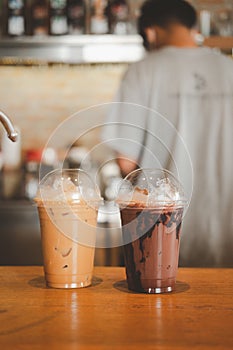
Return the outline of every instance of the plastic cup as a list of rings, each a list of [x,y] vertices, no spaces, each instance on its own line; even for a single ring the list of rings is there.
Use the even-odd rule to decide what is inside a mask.
[[[64,169],[52,171],[43,178],[39,185],[39,189],[35,201],[37,206],[40,221],[42,249],[44,265],[45,280],[49,287],[60,288],[79,288],[91,285],[94,262],[95,243],[96,237],[97,214],[98,206],[101,201],[98,189],[94,184],[88,174],[82,170],[78,169]]]
[[[120,208],[124,248],[123,246],[128,288],[133,291],[148,293],[161,293],[174,291],[175,287],[178,264],[179,251],[181,227],[183,214],[186,203],[183,188],[176,178],[169,172],[165,170],[153,169],[139,169],[129,174],[123,181],[119,189],[117,201]]]

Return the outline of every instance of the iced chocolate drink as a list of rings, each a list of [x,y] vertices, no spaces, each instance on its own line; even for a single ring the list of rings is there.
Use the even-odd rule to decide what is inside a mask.
[[[85,177],[84,173],[79,171],[78,176],[73,176],[77,170],[63,170],[61,175],[60,171],[50,173],[41,183],[39,195],[35,199],[37,206],[39,215],[41,231],[42,250],[44,262],[44,269],[46,282],[48,286],[56,288],[77,288],[89,286],[91,284],[94,259],[96,227],[97,223],[97,210],[95,192],[91,190],[90,183],[87,188],[83,184]],[[89,199],[84,200],[85,193],[88,193]],[[51,181],[50,177],[57,179],[55,181]],[[80,188],[80,183],[82,183],[82,188]]]
[[[142,170],[138,170],[133,174],[134,178],[132,182],[129,175],[127,178],[128,186],[131,191],[130,199],[128,196],[128,201],[121,201],[127,198],[125,187],[121,194],[119,202],[121,212],[122,230],[124,246],[124,254],[127,280],[129,289],[137,292],[156,293],[168,292],[174,290],[176,279],[178,263],[181,227],[184,207],[184,203],[181,199],[180,189],[172,183],[166,172],[159,176],[155,176],[157,171],[146,169],[142,177]]]
[[[121,211],[121,216],[123,228],[123,242],[125,238],[127,242],[132,241],[124,245],[124,253],[128,286],[130,290],[141,292],[155,293],[161,291],[169,291],[174,290],[178,263],[180,237],[181,221],[183,209],[174,207],[159,209],[154,208],[132,207],[130,205]]]

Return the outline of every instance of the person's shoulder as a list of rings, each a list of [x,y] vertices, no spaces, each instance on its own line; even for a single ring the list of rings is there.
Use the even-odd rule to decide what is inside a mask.
[[[233,61],[232,57],[231,57],[217,49],[212,49],[210,48],[208,49],[210,60],[216,61],[215,62],[221,70],[223,72],[229,72],[227,73],[231,75],[229,76],[233,76]]]
[[[140,74],[139,73],[144,71],[147,68],[151,61],[151,54],[146,54],[144,57],[137,61],[130,63],[126,71],[125,77],[126,76],[132,75],[136,74]]]
[[[162,58],[164,55],[165,54],[159,51],[161,50],[157,50],[150,52],[146,53],[144,57],[138,61],[135,62],[131,64],[129,69],[136,71],[144,70],[145,69],[149,69],[157,63],[162,60]]]
[[[205,47],[202,47],[198,48],[199,52],[203,54],[204,55],[209,55],[211,57],[215,58],[215,59],[220,61],[229,62],[229,64],[233,64],[233,62],[232,58],[223,53],[222,53],[220,49],[207,47],[203,46]]]
[[[227,64],[232,66],[233,68],[233,61],[232,57],[228,56],[228,55],[223,53],[219,50],[217,51],[216,52],[217,57],[218,55],[219,60],[222,60],[224,64]]]

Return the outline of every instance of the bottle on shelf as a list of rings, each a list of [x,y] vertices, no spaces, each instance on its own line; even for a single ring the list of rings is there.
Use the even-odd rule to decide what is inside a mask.
[[[44,36],[48,35],[49,31],[49,5],[48,0],[34,0],[32,3],[31,7],[30,16],[31,27],[30,34],[36,36]]]
[[[68,29],[68,33],[72,35],[76,35],[85,34],[86,30],[86,7],[85,0],[68,0],[67,5],[67,9]]]
[[[58,161],[56,149],[48,148],[44,151],[41,149],[31,149],[27,150],[25,154],[24,171],[24,197],[32,200],[36,195],[38,188],[39,181],[48,173],[58,167]]]
[[[49,33],[52,35],[63,35],[68,34],[68,30],[67,11],[67,0],[50,0],[50,28]]]
[[[40,150],[34,149],[36,150],[31,149],[33,150],[27,150],[25,154],[25,163],[24,168],[25,166],[24,173],[24,194],[25,198],[30,199],[32,200],[36,195],[38,187],[39,179],[39,172],[42,153],[42,151]]]
[[[109,28],[109,32],[112,34],[125,35],[130,33],[130,21],[129,14],[130,16],[129,5],[127,1],[128,0],[111,0],[108,2],[107,15],[108,13]]]
[[[107,0],[91,0],[91,5],[90,24],[90,33],[93,34],[105,34],[109,33],[108,21],[107,12],[107,8],[108,4]]]
[[[6,34],[10,36],[21,36],[26,34],[26,7],[25,0],[9,0],[7,1],[6,10],[6,22],[7,20],[6,27]]]

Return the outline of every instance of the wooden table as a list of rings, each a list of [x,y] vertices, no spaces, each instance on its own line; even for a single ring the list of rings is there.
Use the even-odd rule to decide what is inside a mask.
[[[39,349],[68,349],[160,349],[183,349],[187,350],[192,349],[233,349],[233,269],[197,269],[179,268],[176,292],[160,295],[137,294],[127,291],[124,268],[116,267],[97,267],[94,272],[93,286],[87,288],[75,290],[59,290],[46,288],[41,267],[0,267],[0,349],[4,350]]]

